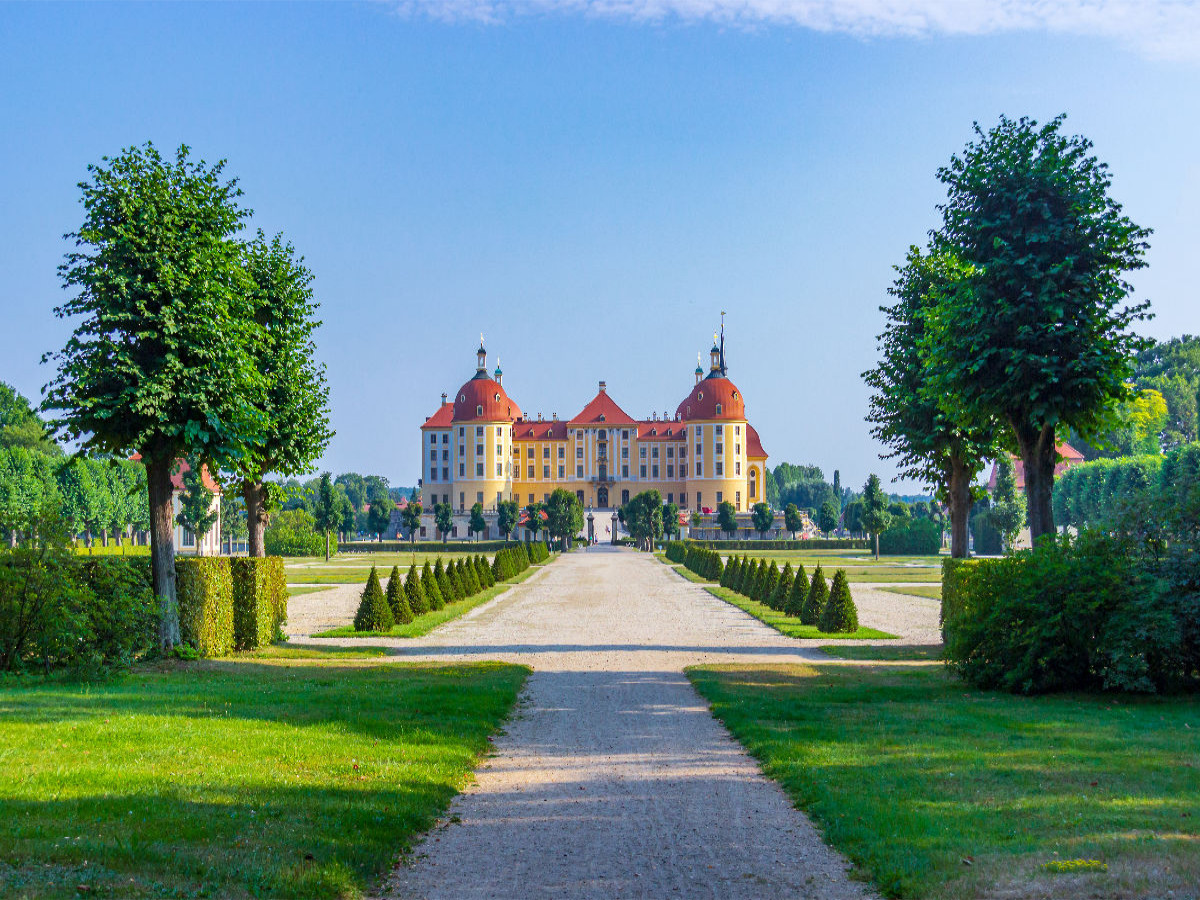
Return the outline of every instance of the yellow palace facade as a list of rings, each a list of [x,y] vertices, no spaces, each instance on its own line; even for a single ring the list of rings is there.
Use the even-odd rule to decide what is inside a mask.
[[[626,413],[608,394],[605,382],[600,380],[597,394],[571,419],[527,417],[504,389],[501,369],[488,373],[483,345],[479,346],[476,372],[450,399],[443,393],[440,408],[421,425],[422,462],[421,495],[427,513],[434,503],[449,503],[457,514],[466,514],[477,501],[491,514],[501,500],[514,500],[521,506],[544,500],[558,487],[572,491],[587,509],[614,509],[644,490],[658,490],[664,501],[676,503],[681,510],[708,512],[727,500],[743,513],[765,498],[766,453],[754,428],[747,422],[743,394],[727,377],[722,348],[714,344],[708,373],[697,367],[693,386],[672,414],[638,420]]]

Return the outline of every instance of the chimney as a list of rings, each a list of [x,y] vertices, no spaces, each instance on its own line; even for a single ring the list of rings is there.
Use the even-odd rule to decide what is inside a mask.
[[[553,414],[552,412],[552,421],[558,422],[557,414],[555,411]]]
[[[447,402],[447,393],[443,392],[441,395],[441,402],[444,406]]]
[[[606,381],[600,379],[599,384],[599,393],[606,393]]]
[[[539,411],[537,420],[539,423],[543,421],[543,414]]]

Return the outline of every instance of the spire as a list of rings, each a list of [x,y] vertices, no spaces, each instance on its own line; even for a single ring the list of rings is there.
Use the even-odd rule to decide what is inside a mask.
[[[701,364],[702,353],[698,352],[697,355],[697,366],[695,370],[695,381],[697,385],[702,380],[704,373]]]
[[[719,346],[719,363],[720,373],[723,378],[727,375],[727,369],[725,357],[724,321],[726,312],[722,309],[721,314],[720,343]]]
[[[500,359],[501,358],[497,357],[497,365],[494,372],[494,378],[498,384],[502,385],[502,381],[503,373],[500,364]]]
[[[486,366],[486,351],[484,345],[484,338],[482,332],[480,335],[480,345],[477,351],[477,376],[487,377]]]

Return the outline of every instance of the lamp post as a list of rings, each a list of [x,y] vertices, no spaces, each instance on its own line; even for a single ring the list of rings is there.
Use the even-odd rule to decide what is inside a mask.
[[[588,541],[590,546],[595,541],[594,523],[594,516],[590,506],[587,517],[588,535]]]

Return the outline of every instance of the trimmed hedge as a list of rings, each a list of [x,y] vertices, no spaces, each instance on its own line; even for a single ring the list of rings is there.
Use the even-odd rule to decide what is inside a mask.
[[[822,539],[794,540],[690,540],[678,543],[694,544],[703,548],[728,551],[768,550],[842,549],[865,550],[873,549],[869,539],[842,538],[833,539],[826,538]]]
[[[902,555],[923,556],[938,555],[941,550],[943,532],[941,526],[929,519],[907,519],[901,524],[889,529],[879,535],[879,547],[881,555]]]
[[[523,542],[516,540],[469,541],[465,539],[453,539],[444,542],[436,541],[418,541],[414,543],[407,541],[349,541],[337,545],[338,551],[344,553],[397,553],[414,552],[435,553],[453,549],[457,551],[466,550],[482,553],[493,553],[506,548],[510,548]],[[323,536],[322,538],[322,556],[323,554]]]
[[[272,643],[286,618],[288,595],[283,563],[279,556],[262,558],[248,557],[231,558],[231,565],[234,647],[239,650],[259,649]]]
[[[192,645],[203,657],[216,657],[228,655],[235,646],[232,569],[228,557],[176,557],[176,586],[182,641]]]

